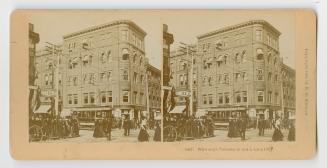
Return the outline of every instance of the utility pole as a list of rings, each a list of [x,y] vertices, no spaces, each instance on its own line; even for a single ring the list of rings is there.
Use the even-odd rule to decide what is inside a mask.
[[[51,46],[49,47],[50,46],[45,46],[49,49],[51,49],[52,57],[53,58],[54,58],[56,53],[57,57],[57,63],[55,69],[56,67],[56,71],[55,73],[56,77],[55,92],[55,117],[58,117],[59,113],[59,61],[60,63],[59,58],[59,54],[57,52],[59,51],[55,48],[58,47],[54,44],[47,42],[46,43]]]
[[[192,47],[188,44],[186,44],[182,42],[179,43],[183,46],[180,46],[181,51],[185,53],[186,53],[186,57],[188,62],[190,65],[190,69],[187,71],[190,72],[190,75],[188,75],[189,88],[190,92],[190,100],[189,107],[190,111],[188,115],[189,117],[192,113],[193,115],[193,56],[195,51],[190,48]],[[191,56],[191,60],[188,60],[189,56],[190,54]]]
[[[148,85],[148,74],[146,70],[145,77],[146,91],[146,102],[147,112],[150,116],[149,98],[149,92],[148,88],[149,90]]]

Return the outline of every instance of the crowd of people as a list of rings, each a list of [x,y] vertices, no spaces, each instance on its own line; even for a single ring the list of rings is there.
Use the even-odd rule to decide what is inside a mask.
[[[111,132],[113,128],[123,129],[124,130],[122,136],[130,136],[131,129],[132,130],[140,129],[137,139],[141,142],[149,141],[150,136],[148,132],[149,129],[155,129],[155,132],[153,138],[154,141],[161,141],[161,130],[160,125],[158,121],[156,122],[153,120],[149,120],[149,121],[145,118],[143,117],[139,120],[135,119],[131,119],[128,117],[125,117],[117,119],[111,118],[99,119],[95,120],[93,137],[98,138],[103,137],[107,137],[108,141],[112,139],[112,135]]]
[[[30,120],[31,127],[30,132],[30,136],[34,137],[38,136],[39,138],[43,140],[52,139],[57,139],[74,137],[78,137],[80,128],[78,119],[76,117],[60,118],[62,117],[40,116],[32,116]],[[36,132],[35,126],[39,127],[41,131]]]
[[[284,135],[282,130],[286,129],[290,130],[288,132],[287,140],[290,141],[294,141],[295,139],[295,129],[294,124],[285,119],[283,120],[278,116],[277,115],[275,119],[266,119],[265,120],[263,116],[258,116],[258,118],[254,127],[258,129],[258,136],[265,136],[265,130],[268,129],[274,129],[272,136],[272,141],[283,141],[284,139]],[[253,128],[248,126],[250,125],[249,119],[247,115],[243,115],[238,117],[234,116],[229,119],[228,132],[227,136],[231,138],[239,137],[243,140],[245,140],[245,134],[248,128]]]
[[[164,117],[164,121],[163,121],[165,126],[172,126],[176,128],[177,134],[177,140],[180,140],[184,138],[193,138],[191,139],[198,138],[213,137],[214,135],[214,124],[213,120],[209,117],[207,116],[199,117],[197,118],[193,116],[188,116],[190,117],[183,115],[184,116],[176,115],[168,115]],[[164,131],[164,136],[169,133]]]

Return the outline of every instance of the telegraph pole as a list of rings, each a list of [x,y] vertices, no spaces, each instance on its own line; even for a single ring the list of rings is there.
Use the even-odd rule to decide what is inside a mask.
[[[57,56],[57,63],[55,69],[56,67],[56,71],[55,73],[56,77],[55,92],[55,116],[57,117],[59,114],[59,54],[56,54]],[[49,47],[48,45],[47,48],[50,48],[52,53],[52,57],[54,58],[55,56],[56,51],[57,53],[56,47],[58,47],[54,44],[47,42],[46,43],[51,46]]]
[[[190,75],[188,76],[189,80],[188,79],[189,84],[190,94],[190,106],[189,104],[190,113],[187,115],[190,116],[190,114],[193,114],[193,55],[195,51],[190,48],[192,47],[188,44],[186,44],[182,42],[179,43],[183,46],[180,47],[183,53],[184,52],[185,54],[185,48],[186,50],[186,55],[187,59],[188,59],[190,54],[191,56],[191,60],[186,60],[190,63],[190,70],[187,71],[190,72]]]

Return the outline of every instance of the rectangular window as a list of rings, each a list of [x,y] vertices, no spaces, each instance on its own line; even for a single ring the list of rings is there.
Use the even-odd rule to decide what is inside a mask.
[[[128,31],[126,30],[122,30],[122,39],[123,41],[127,41],[128,39]]]
[[[100,73],[99,77],[100,75],[100,82],[104,82],[105,77],[105,73],[103,72],[104,73]]]
[[[221,82],[222,75],[218,75],[217,78],[217,83],[220,84]]]
[[[89,84],[94,84],[95,78],[94,73],[91,73],[89,76]]]
[[[112,77],[112,73],[113,72],[109,71],[107,73],[107,80],[109,81],[113,80],[111,79]]]
[[[68,96],[68,104],[72,104],[72,95],[70,93]]]
[[[128,80],[129,76],[128,78],[128,71],[127,70],[123,70],[123,75],[122,73],[123,77],[123,80]]]
[[[106,92],[102,91],[104,92],[101,92],[101,103],[106,103],[107,102],[106,97]]]
[[[225,103],[228,104],[229,104],[230,100],[228,91],[227,93],[224,93],[225,99]]]
[[[278,95],[279,95],[278,92],[275,92],[275,104],[279,104]]]
[[[218,102],[219,104],[223,104],[223,97],[222,93],[219,93],[218,96]]]
[[[248,92],[244,91],[242,93],[243,102],[247,102],[247,93]]]
[[[209,104],[213,104],[213,101],[212,94],[210,94],[208,95],[209,103]]]
[[[129,102],[129,91],[128,90],[124,90],[123,93],[123,102]]]
[[[179,78],[180,80],[180,84],[181,86],[184,85],[184,76],[182,75],[181,74]]]
[[[74,94],[74,104],[78,104],[78,98],[77,94]]]
[[[257,98],[258,102],[264,102],[264,92],[262,91],[257,91]]]
[[[133,98],[132,98],[134,103],[137,103],[137,92],[135,90],[133,93]]]
[[[193,73],[193,84],[196,84],[197,82],[197,77],[196,73]]]
[[[141,84],[144,84],[144,75],[140,75],[140,80]]]
[[[140,93],[140,104],[143,104],[144,102],[144,93]]]
[[[229,74],[224,74],[224,82],[225,84],[229,84]]]
[[[257,42],[258,41],[262,41],[262,30],[256,30],[256,35],[255,33],[256,37]]]
[[[212,86],[212,78],[210,77],[208,77],[208,82],[209,86]]]
[[[188,85],[188,78],[187,74],[184,74],[184,84],[187,85]]]
[[[236,103],[240,103],[241,101],[241,97],[240,92],[235,92],[236,99]]]
[[[95,102],[95,93],[91,92],[90,95],[90,104],[94,104]]]
[[[257,69],[257,80],[262,81],[264,79],[263,74],[263,69]]]
[[[112,91],[108,91],[107,95],[108,97],[108,102],[112,102]]]
[[[133,79],[134,83],[137,83],[137,73],[135,71],[134,74]]]
[[[272,92],[270,90],[268,93],[267,102],[271,103],[272,99]]]
[[[88,93],[84,93],[83,96],[84,104],[88,104]]]
[[[203,104],[207,104],[207,96],[205,95],[203,95]]]

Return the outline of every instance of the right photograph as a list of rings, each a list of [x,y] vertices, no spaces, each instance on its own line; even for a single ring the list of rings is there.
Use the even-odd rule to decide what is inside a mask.
[[[293,11],[246,11],[189,11],[167,11],[162,18],[163,23],[163,82],[163,97],[162,101],[163,117],[163,142],[170,142],[186,141],[225,142],[291,142],[296,140],[296,104],[295,39],[295,16]]]

